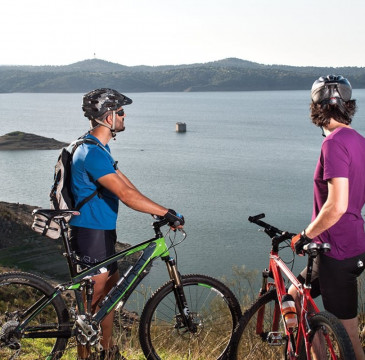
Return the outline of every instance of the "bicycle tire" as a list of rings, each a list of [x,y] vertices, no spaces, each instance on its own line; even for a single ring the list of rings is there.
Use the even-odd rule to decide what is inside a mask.
[[[61,358],[67,344],[69,338],[27,338],[33,328],[33,335],[36,328],[46,331],[66,330],[70,327],[69,314],[63,299],[59,296],[55,297],[52,302],[31,320],[22,333],[18,334],[14,332],[15,327],[18,325],[24,311],[34,304],[43,296],[50,297],[54,291],[53,287],[43,279],[33,274],[22,272],[12,272],[0,274],[0,359],[7,359],[17,358],[26,359],[43,359],[56,360]]]
[[[320,347],[317,351],[317,355],[319,355],[321,359],[332,359],[351,360],[355,359],[355,356],[351,341],[345,329],[339,319],[330,313],[325,311],[323,311],[312,316],[309,320],[309,325],[312,330],[309,340],[312,343],[316,335],[325,333],[328,337],[334,350],[334,355],[330,354],[328,343],[323,338]],[[307,360],[307,356],[305,348],[304,338],[299,346],[301,350],[299,356],[298,360]]]
[[[241,308],[236,298],[229,288],[221,282],[211,277],[203,275],[192,274],[182,276],[181,279],[191,316],[198,327],[197,333],[190,333],[179,320],[179,312],[176,305],[172,281],[167,282],[155,292],[147,302],[140,319],[139,335],[141,347],[147,360],[172,359],[178,355],[180,359],[223,359],[234,329],[241,315]]]
[[[270,333],[273,329],[273,319],[275,307],[278,306],[277,294],[274,288],[258,298],[243,314],[233,334],[229,348],[229,359],[245,360],[262,359],[268,360],[287,359],[287,340],[281,315],[276,332],[276,337],[270,337]],[[260,333],[256,333],[257,317],[262,315],[262,328]],[[259,311],[260,309],[265,312],[260,314]]]

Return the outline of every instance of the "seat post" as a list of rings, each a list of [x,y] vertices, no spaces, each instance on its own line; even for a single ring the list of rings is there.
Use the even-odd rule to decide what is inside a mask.
[[[318,254],[318,252],[314,252],[316,253],[308,253],[307,270],[305,282],[306,287],[308,287],[308,289],[311,285],[312,276],[314,260]]]
[[[61,235],[63,240],[64,246],[66,252],[62,255],[66,257],[71,277],[77,276],[77,272],[76,265],[73,261],[72,251],[70,247],[68,232],[68,227],[66,222],[64,218],[62,217],[59,221],[59,222],[61,229]]]

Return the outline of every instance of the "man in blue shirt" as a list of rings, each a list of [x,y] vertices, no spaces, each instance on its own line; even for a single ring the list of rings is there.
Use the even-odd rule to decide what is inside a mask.
[[[77,148],[73,156],[71,171],[72,190],[76,205],[98,189],[98,194],[82,206],[81,214],[72,218],[70,222],[70,232],[71,246],[83,263],[88,264],[98,262],[115,253],[116,233],[116,224],[118,212],[119,200],[134,210],[167,218],[171,225],[184,226],[184,218],[173,210],[164,207],[154,202],[142,194],[123,173],[117,169],[116,164],[111,155],[108,143],[117,133],[125,130],[124,121],[125,115],[123,106],[131,104],[132,100],[117,91],[112,89],[102,88],[90,92],[84,95],[82,108],[85,116],[90,120],[91,129],[86,137],[98,142],[98,144],[84,143]],[[92,311],[95,312],[97,305],[119,279],[116,262],[107,268],[103,268],[92,278],[95,282],[92,304]],[[101,343],[104,349],[100,359],[121,358],[112,341],[113,311],[104,320],[102,324],[102,338]],[[88,348],[79,346],[79,359],[88,359],[90,355]]]

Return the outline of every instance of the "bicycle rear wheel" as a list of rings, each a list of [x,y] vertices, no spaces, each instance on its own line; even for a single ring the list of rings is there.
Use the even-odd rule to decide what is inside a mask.
[[[335,360],[341,359],[342,360],[351,360],[355,359],[355,356],[350,339],[345,329],[340,321],[332,314],[325,311],[314,315],[309,320],[309,325],[312,331],[309,340],[311,344],[311,350],[310,359],[315,359],[315,358]],[[300,346],[299,360],[307,360],[307,356],[304,341],[304,339]]]
[[[275,289],[273,289],[258,298],[254,303],[243,315],[235,331],[231,341],[229,359],[252,360],[263,359],[268,360],[287,359],[288,343],[280,310]]]
[[[17,359],[28,360],[45,359],[49,360],[60,359],[66,346],[68,340],[67,336],[60,338],[55,337],[51,332],[63,331],[70,334],[69,323],[69,316],[64,301],[59,295],[47,306],[40,312],[34,316],[26,326],[22,332],[17,332],[15,328],[27,317],[26,312],[34,310],[31,308],[43,297],[49,298],[54,291],[53,287],[41,278],[32,274],[20,272],[6,273],[0,275],[0,359]]]
[[[221,282],[213,278],[203,275],[184,275],[181,279],[190,314],[191,319],[198,329],[192,333],[183,323],[182,318],[177,307],[172,282],[170,281],[157,290],[148,301],[141,315],[139,333],[141,346],[145,355],[148,360],[167,359],[219,359],[224,355],[235,327],[241,315],[240,305],[231,291]]]

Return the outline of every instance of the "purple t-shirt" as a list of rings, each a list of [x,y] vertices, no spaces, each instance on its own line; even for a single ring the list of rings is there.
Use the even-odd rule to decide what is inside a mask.
[[[365,202],[365,138],[354,130],[349,128],[340,127],[333,131],[323,142],[320,157],[317,164],[314,175],[314,200],[312,220],[314,220],[328,197],[328,187],[327,182],[329,179],[341,177],[349,179],[349,197],[348,208],[346,212],[337,223],[323,233],[318,237],[321,242],[327,242],[331,244],[331,251],[326,254],[339,260],[353,257],[365,252],[365,242],[364,221],[361,214],[361,211]]]

